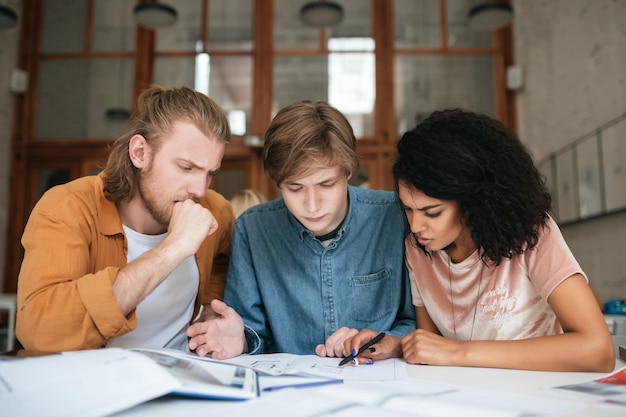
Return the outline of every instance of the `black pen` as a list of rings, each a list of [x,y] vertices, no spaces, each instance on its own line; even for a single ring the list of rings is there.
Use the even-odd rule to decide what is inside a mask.
[[[350,355],[344,358],[339,364],[339,366],[342,366],[353,360],[364,352],[374,344],[380,341],[385,335],[385,333],[381,332],[376,336],[368,342],[361,347],[356,354],[357,355]]]

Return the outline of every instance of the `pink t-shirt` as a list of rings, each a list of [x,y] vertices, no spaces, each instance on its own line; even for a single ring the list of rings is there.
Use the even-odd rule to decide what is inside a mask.
[[[405,246],[414,306],[425,307],[434,323],[444,337],[459,340],[515,340],[563,333],[560,323],[547,301],[548,296],[562,281],[578,273],[587,278],[565,242],[556,223],[550,217],[546,223],[547,227],[540,232],[538,244],[535,248],[511,259],[505,259],[497,266],[490,263],[486,266],[480,261],[477,251],[460,263],[454,264],[444,250],[432,252],[432,260],[407,237]]]

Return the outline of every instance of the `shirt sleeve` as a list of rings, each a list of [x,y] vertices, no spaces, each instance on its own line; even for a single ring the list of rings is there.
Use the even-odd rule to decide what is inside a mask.
[[[403,337],[416,329],[416,323],[415,310],[411,301],[411,295],[412,291],[409,279],[408,268],[403,267],[401,289],[401,304],[396,318],[392,327],[388,333],[397,337]]]
[[[416,275],[416,267],[415,262],[417,261],[419,254],[415,253],[418,251],[412,245],[409,241],[410,237],[407,237],[405,241],[405,261],[408,272],[408,277],[410,284],[410,289],[411,293],[412,303],[415,307],[424,307],[424,303],[422,299],[418,288]]]
[[[201,202],[214,216],[218,224],[217,230],[205,239],[196,254],[196,258],[200,274],[200,284],[198,298],[193,316],[197,316],[201,305],[208,305],[214,299],[223,300],[231,249],[232,236],[235,218],[230,204],[223,196],[212,190],[207,190],[206,196]]]
[[[225,303],[234,309],[241,317],[245,326],[245,333],[249,346],[250,353],[264,353],[266,345],[271,345],[271,331],[267,324],[267,320],[257,282],[258,277],[253,266],[246,228],[243,221],[245,219],[241,217],[236,220],[232,244],[232,255],[229,268],[224,297]]]
[[[550,216],[546,223],[546,227],[540,230],[539,240],[537,246],[530,250],[526,251],[525,256],[528,267],[528,276],[540,293],[543,299],[547,299],[554,289],[562,282],[573,275],[580,274],[588,281],[588,279],[566,243],[555,221]]]
[[[118,259],[108,267],[93,272],[91,251],[97,244],[93,239],[94,219],[91,210],[75,199],[65,196],[58,190],[52,190],[42,198],[31,214],[22,238],[25,253],[18,281],[18,310],[16,328],[17,336],[25,349],[44,352],[98,348],[104,346],[110,338],[124,334],[136,328],[136,319],[133,312],[126,318],[122,313],[113,294],[112,287],[122,260]],[[109,251],[105,248],[100,249],[113,259],[117,256],[112,253],[125,254],[121,246],[117,251]],[[114,243],[123,246],[123,238]]]

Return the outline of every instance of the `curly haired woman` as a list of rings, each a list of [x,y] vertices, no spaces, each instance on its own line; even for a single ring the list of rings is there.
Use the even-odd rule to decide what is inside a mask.
[[[550,217],[551,197],[529,153],[517,137],[497,121],[487,116],[457,109],[436,112],[402,137],[397,146],[398,154],[393,170],[398,195],[410,225],[410,233],[406,239],[406,261],[409,271],[418,329],[400,340],[405,358],[409,363],[436,365],[490,367],[555,371],[611,371],[615,365],[613,343],[596,298],[587,278],[565,242],[555,221]],[[357,347],[373,335],[362,333],[346,343]]]

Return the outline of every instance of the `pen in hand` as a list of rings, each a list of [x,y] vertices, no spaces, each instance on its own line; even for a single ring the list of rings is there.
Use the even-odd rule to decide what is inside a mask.
[[[381,332],[376,336],[362,346],[355,355],[350,355],[344,358],[339,364],[339,366],[342,366],[352,361],[368,349],[374,344],[379,342],[385,335],[385,333]]]

